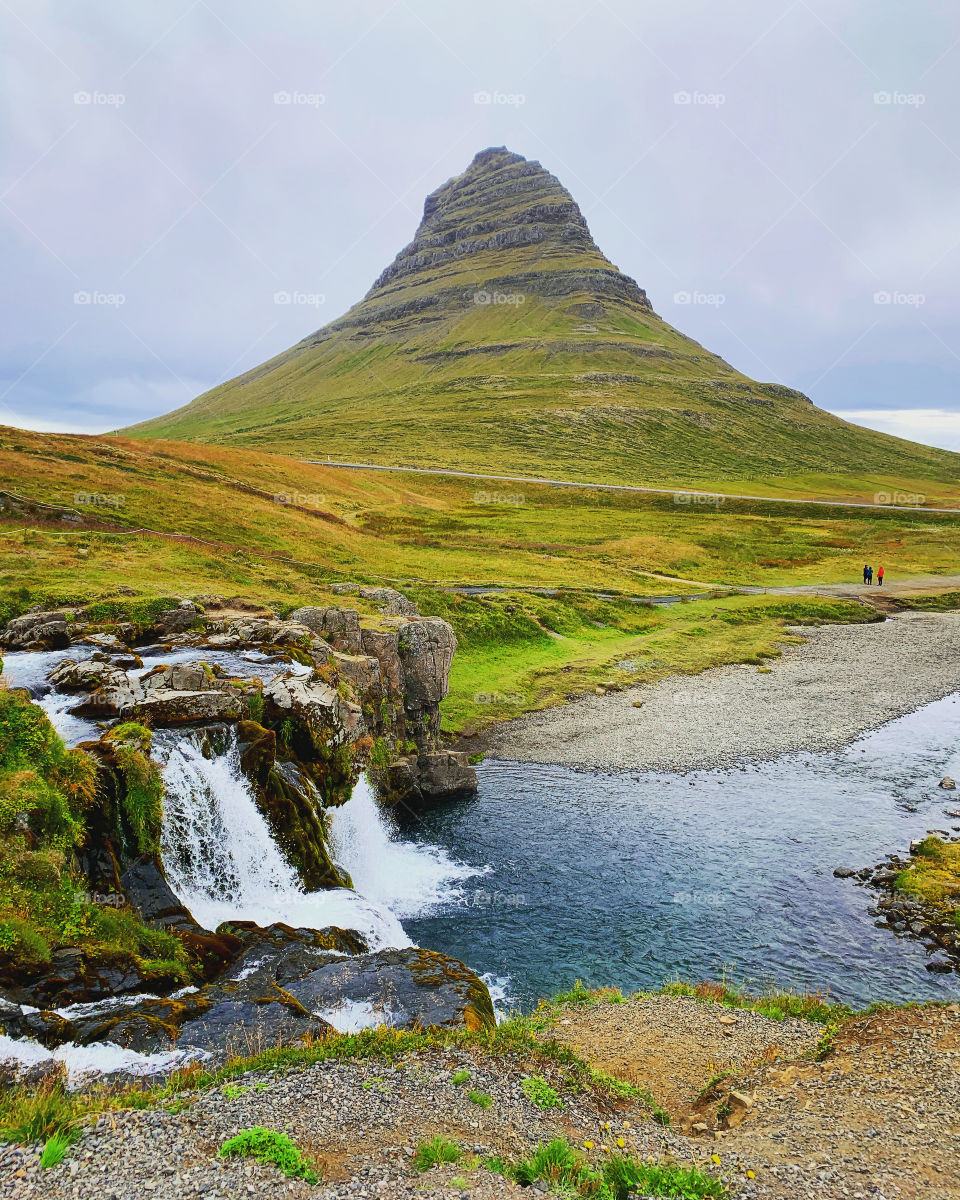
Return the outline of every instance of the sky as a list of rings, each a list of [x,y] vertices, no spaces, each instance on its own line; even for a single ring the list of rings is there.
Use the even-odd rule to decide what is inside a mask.
[[[572,191],[603,253],[645,288],[657,313],[752,377],[800,388],[822,407],[897,435],[960,450],[960,5],[939,0],[413,0],[136,0],[4,0],[0,7],[0,248],[0,424],[81,432],[103,432],[163,413],[281,351],[349,308],[415,233],[425,195],[464,168],[479,149],[496,144],[538,160]]]

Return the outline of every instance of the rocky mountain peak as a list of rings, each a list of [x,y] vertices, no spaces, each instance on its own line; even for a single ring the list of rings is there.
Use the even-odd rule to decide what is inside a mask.
[[[539,164],[500,146],[479,151],[463,173],[450,179],[426,197],[422,219],[414,237],[377,279],[366,298],[375,299],[412,284],[447,285],[454,275],[491,268],[502,270],[509,254],[511,272],[550,273],[554,287],[560,283],[557,272],[572,274],[581,287],[584,271],[597,273],[596,288],[605,292],[616,277],[616,290],[648,308],[646,297],[633,281],[619,274],[597,248],[577,203],[558,179]]]

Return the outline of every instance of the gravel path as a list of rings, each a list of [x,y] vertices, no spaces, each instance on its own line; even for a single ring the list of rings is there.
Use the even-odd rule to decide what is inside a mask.
[[[116,1112],[101,1116],[62,1165],[40,1171],[38,1148],[0,1147],[0,1196],[49,1200],[239,1200],[245,1197],[338,1200],[349,1198],[455,1200],[467,1193],[472,1200],[488,1200],[532,1194],[470,1161],[420,1173],[410,1160],[419,1143],[438,1134],[457,1140],[466,1154],[523,1157],[539,1144],[561,1135],[574,1142],[595,1141],[597,1157],[601,1141],[622,1135],[635,1154],[658,1154],[663,1147],[687,1161],[696,1148],[691,1141],[651,1122],[646,1107],[619,1101],[616,1107],[589,1094],[564,1094],[564,1107],[543,1112],[523,1095],[523,1065],[501,1057],[492,1062],[461,1051],[431,1051],[410,1055],[395,1065],[379,1062],[328,1062],[294,1070],[245,1075],[232,1085],[251,1089],[238,1096],[230,1087],[194,1094],[191,1106],[179,1114],[158,1110]],[[259,1125],[287,1133],[322,1168],[320,1185],[288,1180],[273,1166],[216,1155],[221,1144],[240,1130]],[[468,1100],[471,1088],[490,1095],[494,1103],[486,1110]],[[470,1070],[470,1081],[457,1087],[450,1077],[461,1068]],[[550,1079],[550,1071],[535,1069]]]
[[[770,759],[787,752],[839,748],[863,732],[960,689],[960,612],[934,613],[905,612],[879,624],[823,626],[792,630],[804,643],[784,647],[783,655],[764,668],[735,664],[688,676],[672,676],[659,682],[601,696],[589,696],[562,707],[528,715],[493,729],[488,738],[490,758],[604,768],[684,770],[731,766],[741,762]]]

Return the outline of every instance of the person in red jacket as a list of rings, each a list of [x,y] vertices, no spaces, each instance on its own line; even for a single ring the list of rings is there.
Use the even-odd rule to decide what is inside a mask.
[[[883,565],[879,566],[877,574],[878,578],[878,586],[882,586],[884,577],[884,570]]]

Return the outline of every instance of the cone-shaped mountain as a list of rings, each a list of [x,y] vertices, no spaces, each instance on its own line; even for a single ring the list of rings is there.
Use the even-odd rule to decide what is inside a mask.
[[[277,357],[197,398],[181,409],[126,430],[135,435],[260,446],[297,456],[602,481],[669,483],[835,472],[860,475],[893,470],[895,478],[956,476],[957,457],[852,426],[816,408],[803,394],[779,385],[756,383],[661,320],[637,282],[617,269],[599,250],[573,197],[542,165],[500,147],[479,152],[465,171],[428,195],[417,233],[356,306]]]

